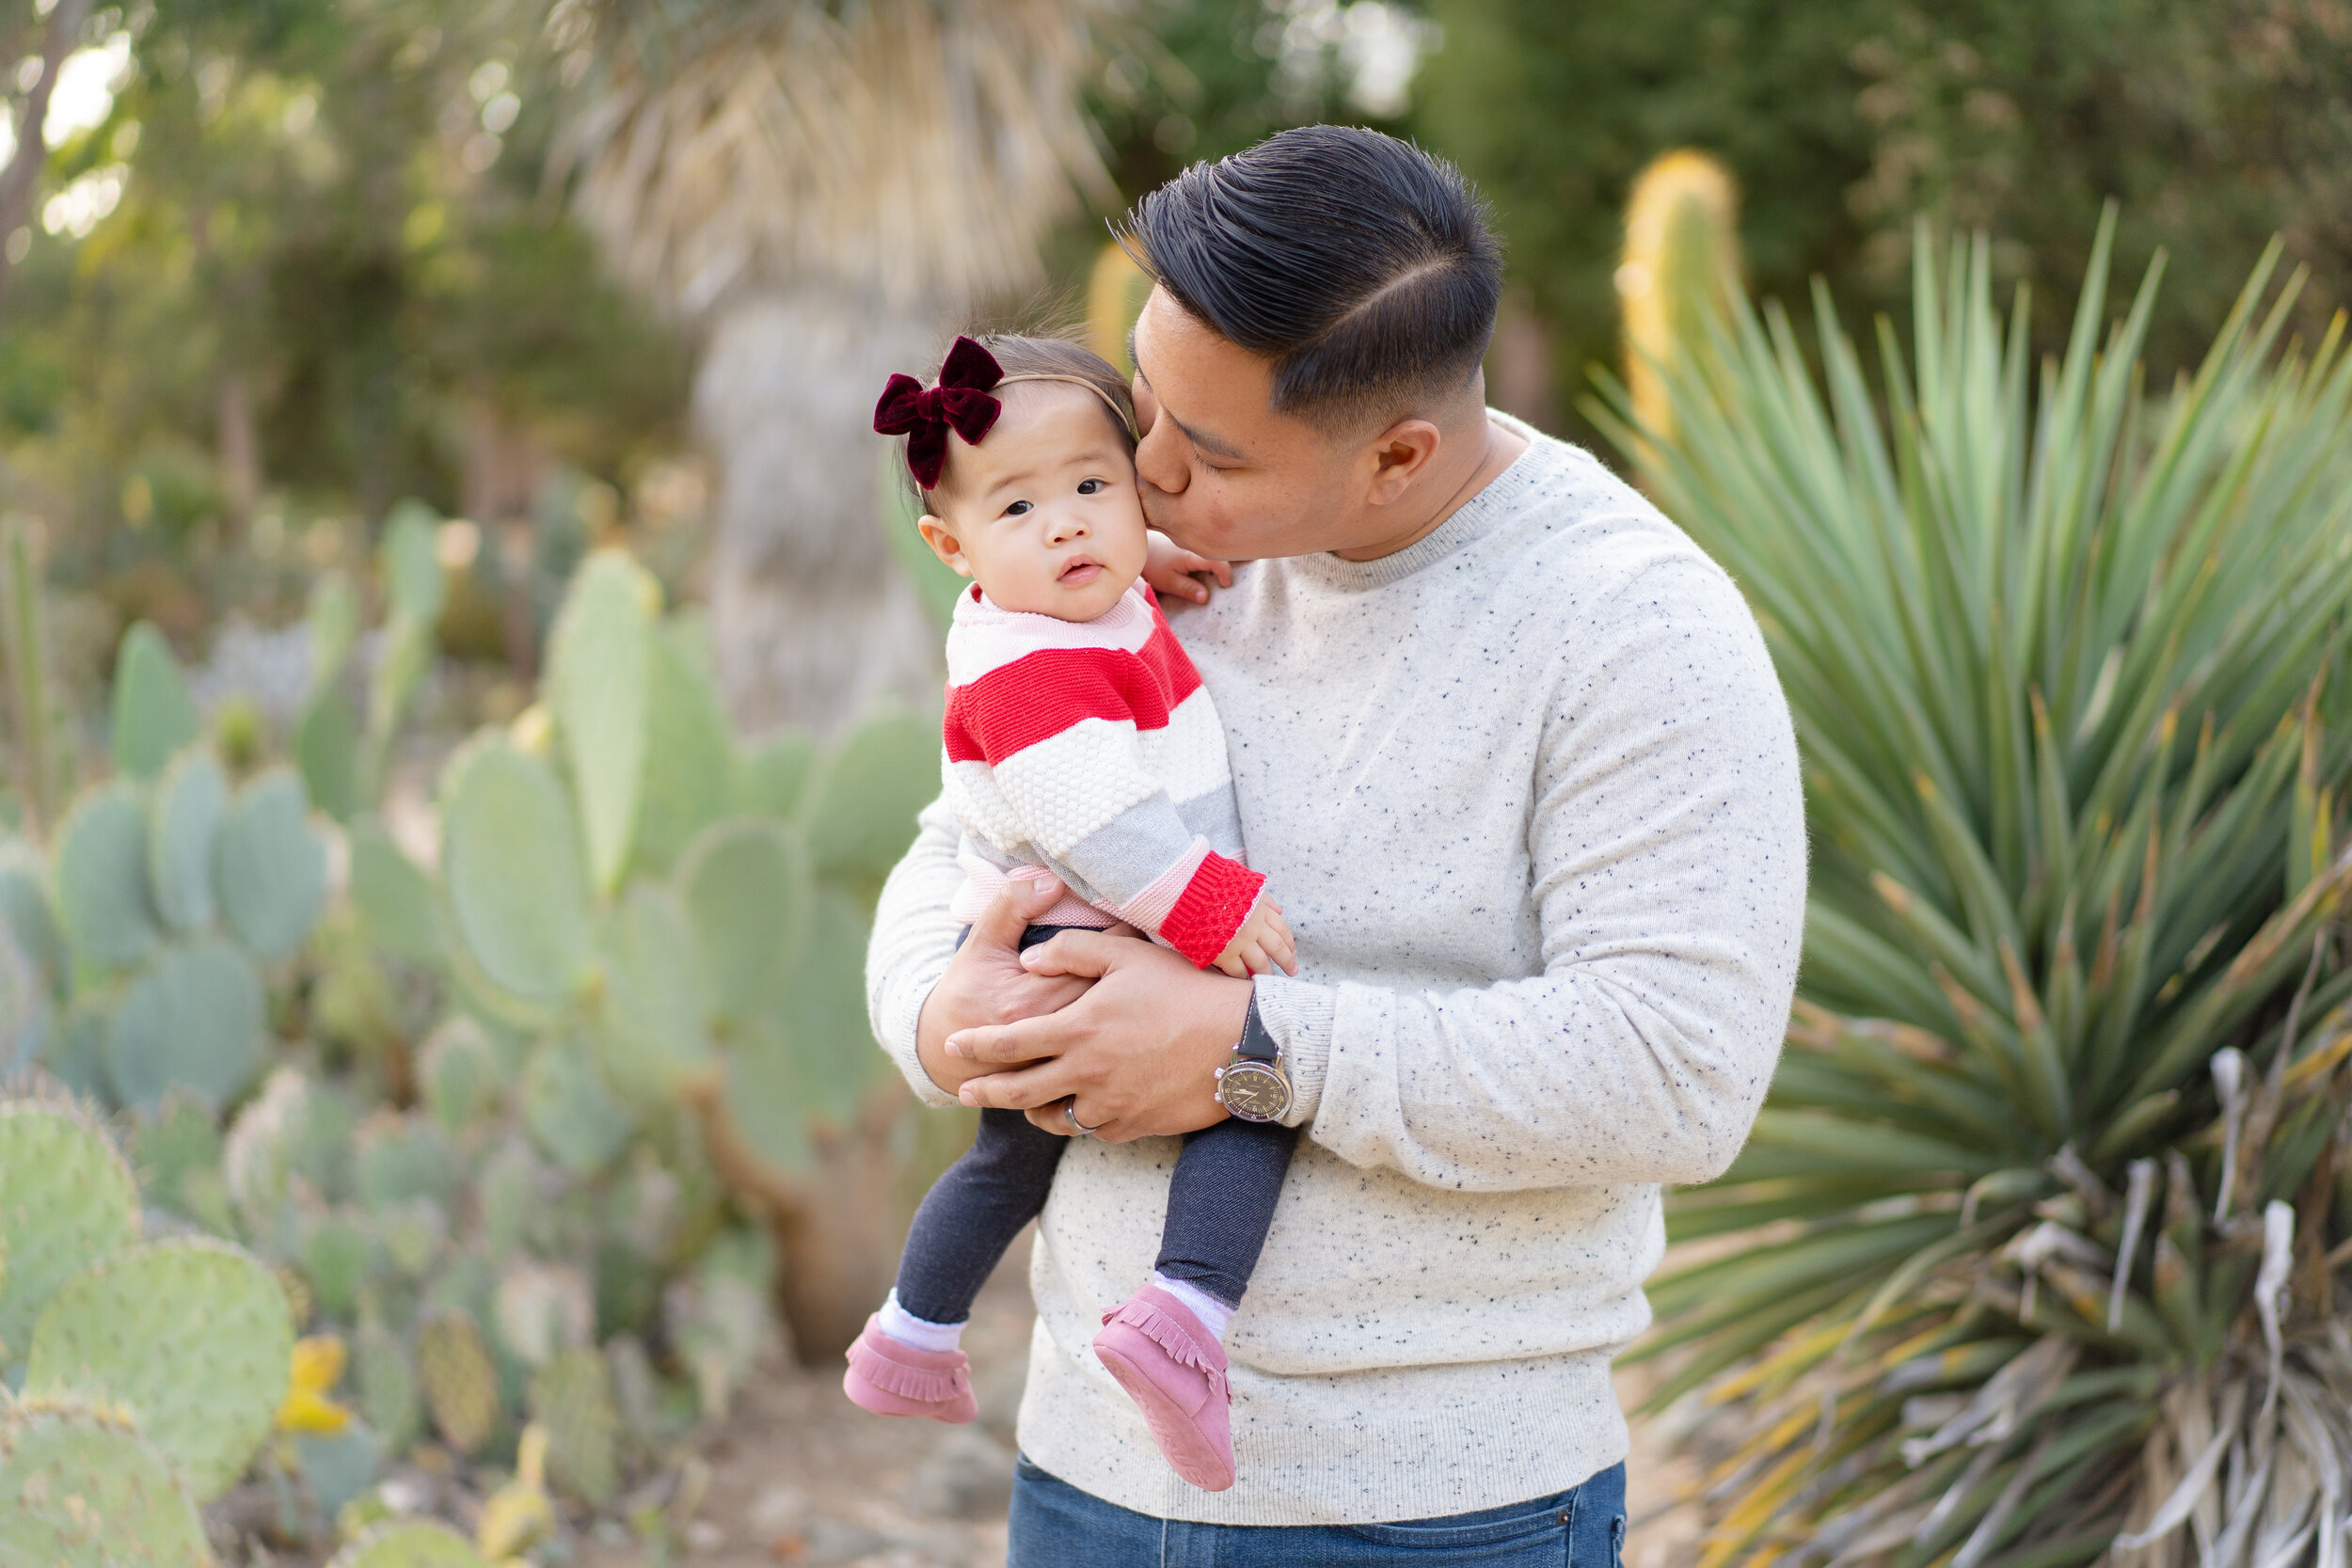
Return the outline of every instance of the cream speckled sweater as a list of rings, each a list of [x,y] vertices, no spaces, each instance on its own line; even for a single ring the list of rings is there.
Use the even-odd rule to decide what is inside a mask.
[[[1224,718],[1248,862],[1272,879],[1297,936],[1301,976],[1258,980],[1261,1012],[1291,1058],[1303,1139],[1256,1275],[1229,1334],[1238,1482],[1222,1495],[1197,1491],[1171,1476],[1133,1406],[1089,1353],[1100,1317],[1149,1276],[1178,1141],[1073,1144],[1061,1164],[1031,1265],[1039,1319],[1019,1441],[1036,1464],[1105,1500],[1158,1516],[1253,1525],[1388,1522],[1486,1509],[1565,1489],[1624,1456],[1628,1440],[1608,1365],[1649,1321],[1641,1285],[1663,1250],[1659,1183],[1707,1180],[1736,1154],[1768,1086],[1792,991],[1802,935],[1805,847],[1797,758],[1788,711],[1754,622],[1733,585],[1687,538],[1589,454],[1504,420],[1532,442],[1519,461],[1418,545],[1366,563],[1324,555],[1253,562],[1207,606],[1169,617]],[[882,896],[867,969],[874,1027],[919,1094],[944,1103],[914,1053],[919,1008],[954,950],[957,826],[936,804]]]

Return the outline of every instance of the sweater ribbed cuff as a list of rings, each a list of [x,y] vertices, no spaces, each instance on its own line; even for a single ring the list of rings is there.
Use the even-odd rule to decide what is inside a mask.
[[[1304,1126],[1315,1116],[1327,1072],[1336,1009],[1335,991],[1330,988],[1279,975],[1260,975],[1254,980],[1254,993],[1260,1020],[1282,1050],[1291,1081],[1294,1100],[1290,1113],[1283,1119],[1286,1125]]]
[[[917,1046],[921,1010],[940,976],[936,974],[898,990],[885,990],[877,1000],[872,1022],[878,1038],[899,1068],[911,1089],[926,1103],[942,1107],[961,1104],[958,1097],[941,1088],[923,1067]]]

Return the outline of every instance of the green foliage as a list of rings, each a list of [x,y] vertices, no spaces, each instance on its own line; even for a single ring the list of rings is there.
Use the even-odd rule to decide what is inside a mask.
[[[656,634],[650,610],[659,592],[648,576],[622,551],[600,551],[581,566],[550,638],[548,697],[577,797],[593,882],[600,893],[611,894],[627,864],[644,780],[651,657]]]
[[[935,721],[908,708],[883,707],[871,714],[838,747],[818,761],[806,784],[797,815],[817,875],[876,890],[910,842],[913,818],[939,793],[939,742]]]
[[[1756,1134],[1723,1183],[1678,1201],[1670,1233],[1740,1235],[1654,1287],[1661,1328],[1644,1352],[1691,1348],[1662,1399],[1746,1363],[1717,1393],[1762,1396],[1741,1459],[1760,1480],[1725,1521],[1709,1560],[1765,1560],[1797,1544],[1873,1562],[2078,1560],[2153,1514],[2213,1433],[2280,1463],[2205,1503],[2209,1475],[2185,1489],[2208,1527],[2292,1515],[2344,1489],[2343,1353],[2324,1307],[2351,1220],[2326,1179],[2351,1091],[2352,974],[2328,951],[2352,866],[2336,826],[2352,763],[2345,695],[2352,372],[2338,330],[2306,357],[2278,352],[2294,288],[2273,296],[2267,257],[2199,371],[2158,404],[2145,397],[2138,354],[2153,309],[2154,270],[2120,324],[2106,323],[2104,231],[2067,349],[2029,389],[2026,311],[1998,317],[1984,243],[1938,266],[1921,236],[1910,356],[1883,332],[1885,413],[1823,299],[1818,382],[1785,316],[1746,309],[1669,379],[1672,428],[1629,429],[1623,400],[1601,411],[1667,511],[1741,581],[1762,621],[1804,746],[1816,854],[1798,1022]]]
[[[113,716],[115,766],[126,776],[146,782],[158,776],[172,754],[196,738],[200,728],[183,676],[161,633],[151,625],[140,621],[125,635],[118,659]]]
[[[74,803],[59,832],[56,872],[57,895],[68,939],[78,956],[103,968],[120,968],[139,962],[153,949],[160,936],[148,888],[148,824],[135,789],[127,781],[116,781],[88,792]]]
[[[174,1088],[189,1090],[215,1108],[232,1105],[258,1076],[262,1067],[266,1006],[262,980],[249,958],[218,938],[203,938],[189,945],[167,948],[131,982],[116,1011],[106,1047],[109,1079],[119,1101],[141,1109],[155,1109]]]
[[[216,839],[228,814],[230,791],[227,776],[217,760],[206,751],[189,750],[168,764],[156,786],[151,806],[152,825],[149,846],[149,881],[156,910],[171,928],[183,932],[209,925],[215,916],[214,861]]]
[[[294,951],[323,911],[326,890],[326,850],[305,823],[308,801],[298,774],[280,768],[257,776],[241,788],[221,823],[214,859],[219,899],[226,924],[246,948],[264,960],[281,958]]]
[[[474,1319],[465,1311],[452,1309],[425,1323],[420,1331],[417,1354],[421,1387],[437,1431],[456,1452],[470,1454],[488,1442],[500,1419],[500,1394],[497,1372]]]
[[[554,1485],[596,1506],[610,1502],[619,1482],[620,1418],[605,1356],[592,1347],[571,1347],[558,1353],[534,1373],[530,1390],[533,1417],[548,1433],[548,1466]]]
[[[203,1568],[212,1561],[199,1515],[167,1458],[131,1422],[113,1413],[68,1402],[0,1405],[0,1560],[73,1568],[105,1568],[133,1560],[161,1568]]]
[[[331,1560],[330,1568],[489,1568],[481,1553],[463,1536],[448,1527],[431,1522],[404,1521],[387,1524],[358,1539]]]

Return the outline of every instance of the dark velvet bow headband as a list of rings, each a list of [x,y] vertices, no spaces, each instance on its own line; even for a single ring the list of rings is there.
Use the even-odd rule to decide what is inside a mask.
[[[1083,387],[1100,398],[1133,440],[1136,434],[1132,420],[1103,388],[1080,376],[1042,373],[1005,376],[993,354],[968,336],[959,336],[948,351],[935,385],[926,389],[914,376],[893,372],[877,405],[872,428],[879,434],[908,436],[907,461],[916,483],[927,492],[936,487],[945,465],[950,429],[969,445],[978,445],[997,420],[1003,404],[991,392],[998,387],[1027,381],[1061,381]]]

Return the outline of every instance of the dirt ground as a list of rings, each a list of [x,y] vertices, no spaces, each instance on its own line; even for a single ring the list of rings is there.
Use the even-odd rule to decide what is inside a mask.
[[[709,1483],[681,1539],[686,1568],[776,1568],[776,1564],[870,1568],[1001,1568],[1006,1551],[1005,1506],[1011,1481],[1013,1427],[1032,1316],[1025,1282],[1026,1244],[1016,1244],[982,1296],[966,1337],[983,1417],[974,1429],[874,1418],[850,1406],[830,1369],[771,1368],[745,1391],[730,1419],[698,1445]],[[1686,1497],[1695,1488],[1696,1460],[1668,1458],[1674,1421],[1637,1423],[1629,1474],[1630,1519],[1626,1568],[1667,1568],[1694,1561],[1699,1527]],[[641,1550],[583,1551],[580,1568],[613,1568],[645,1560]],[[1644,1370],[1620,1374],[1620,1392],[1629,1404],[1639,1402],[1649,1374]]]

